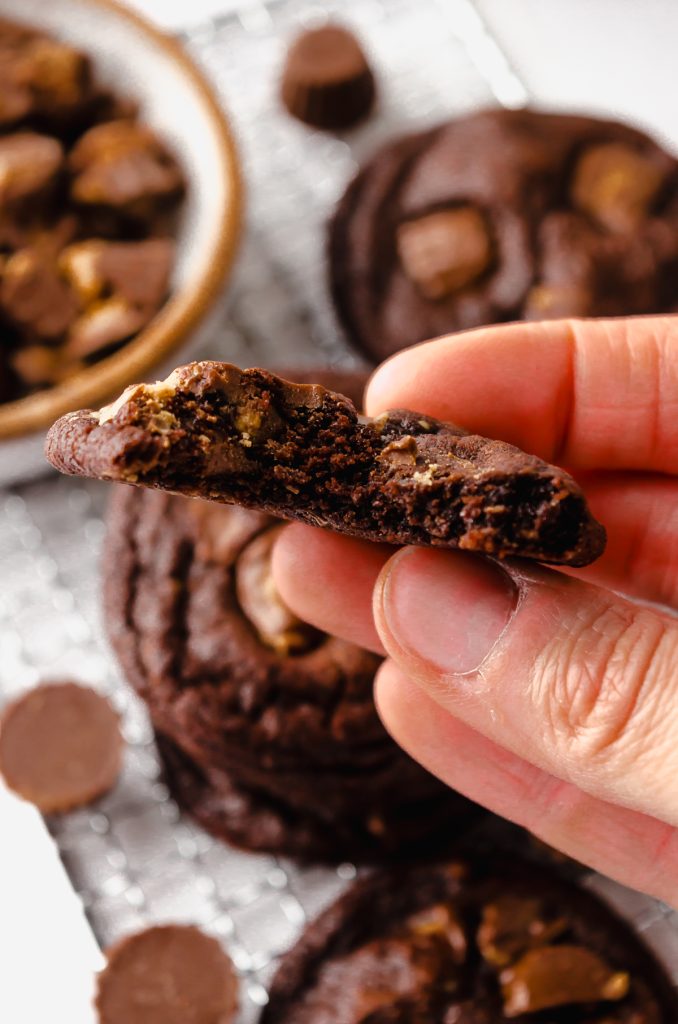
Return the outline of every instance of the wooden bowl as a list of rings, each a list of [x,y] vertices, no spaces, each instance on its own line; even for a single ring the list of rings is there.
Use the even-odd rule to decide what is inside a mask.
[[[165,369],[181,344],[196,338],[224,291],[239,237],[242,198],[238,162],[230,126],[209,83],[177,41],[114,0],[0,0],[0,17],[35,25],[90,54],[98,80],[139,101],[142,119],[156,129],[178,155],[188,182],[187,195],[181,210],[171,296],[152,322],[119,350],[58,385],[0,406],[0,485],[27,479],[46,469],[42,454],[44,432],[55,419],[71,409],[98,406],[130,384]]]

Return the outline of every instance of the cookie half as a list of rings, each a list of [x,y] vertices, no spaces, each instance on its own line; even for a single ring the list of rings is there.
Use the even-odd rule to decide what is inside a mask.
[[[348,398],[317,385],[291,383],[263,369],[241,370],[227,363],[197,362],[175,370],[166,380],[151,385],[132,385],[113,404],[97,412],[87,410],[68,414],[51,427],[46,444],[46,456],[61,472],[127,482],[246,507],[379,542],[451,547],[503,557],[516,556],[571,566],[584,566],[603,553],[605,531],[592,517],[581,489],[569,474],[503,442],[468,434],[463,429],[411,411],[389,411],[374,419],[359,416]]]

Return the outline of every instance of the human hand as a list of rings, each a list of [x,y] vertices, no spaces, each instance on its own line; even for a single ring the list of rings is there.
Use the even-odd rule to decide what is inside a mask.
[[[443,338],[401,353],[379,368],[367,389],[366,410],[373,415],[388,408],[410,408],[510,442],[568,469],[582,482],[594,514],[609,530],[605,556],[587,569],[566,573],[523,562],[501,564],[460,552],[421,548],[389,549],[295,524],[283,531],[274,555],[274,573],[282,596],[301,617],[320,628],[387,655],[375,682],[376,703],[387,728],[409,753],[456,790],[525,827],[552,846],[617,879],[678,906],[678,620],[669,609],[678,609],[678,317],[605,321],[556,322],[495,327]],[[666,611],[641,602],[663,602]]]

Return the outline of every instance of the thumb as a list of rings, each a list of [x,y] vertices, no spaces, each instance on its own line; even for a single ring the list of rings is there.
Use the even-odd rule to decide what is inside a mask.
[[[678,826],[678,620],[547,568],[498,563],[467,554],[405,547],[384,565],[374,595],[375,620],[383,645],[400,668],[457,718],[527,761],[601,799],[638,810]]]

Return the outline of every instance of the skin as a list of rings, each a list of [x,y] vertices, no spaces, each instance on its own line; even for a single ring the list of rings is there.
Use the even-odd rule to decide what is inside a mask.
[[[274,553],[274,574],[283,597],[300,617],[322,629],[387,655],[374,684],[377,706],[387,728],[406,750],[451,786],[595,869],[678,906],[678,448],[678,318],[650,317],[604,321],[566,321],[493,327],[437,339],[398,354],[377,370],[367,392],[366,409],[372,416],[390,407],[410,408],[513,443],[569,470],[582,482],[593,511],[609,531],[604,557],[586,569],[567,573],[523,562],[498,563],[463,553],[411,548],[392,550],[294,524],[282,531]]]

